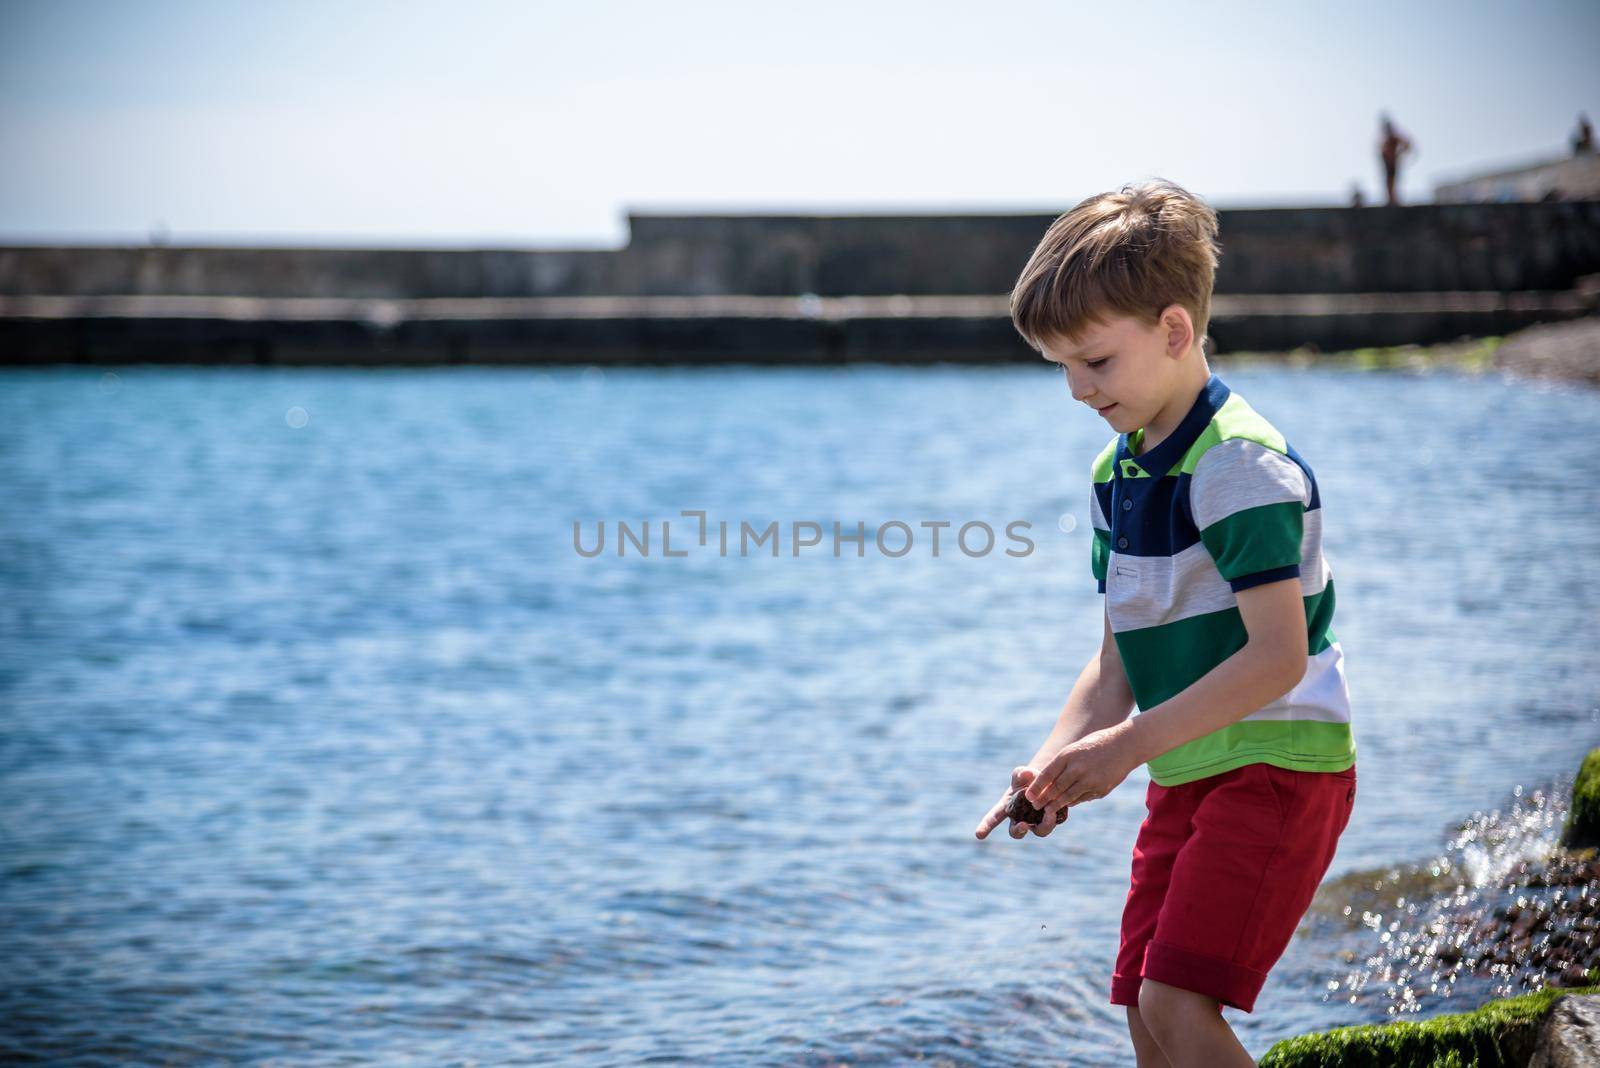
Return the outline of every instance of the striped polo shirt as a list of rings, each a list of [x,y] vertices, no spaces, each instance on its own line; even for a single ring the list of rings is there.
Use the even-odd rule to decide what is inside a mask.
[[[1174,786],[1256,762],[1304,771],[1337,772],[1354,764],[1355,750],[1341,648],[1331,627],[1335,598],[1332,574],[1321,548],[1322,508],[1314,473],[1283,435],[1213,373],[1174,433],[1141,455],[1142,428],[1111,441],[1093,463],[1092,567],[1138,708],[1143,712],[1178,694],[1245,645],[1248,637],[1234,594],[1257,585],[1297,576],[1304,604],[1308,641],[1306,672],[1293,690],[1230,725],[1175,748],[1149,762],[1150,777],[1160,786]]]

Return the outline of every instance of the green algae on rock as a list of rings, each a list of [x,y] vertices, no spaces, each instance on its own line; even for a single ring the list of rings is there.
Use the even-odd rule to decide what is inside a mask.
[[[1471,1012],[1444,1015],[1423,1021],[1407,1021],[1346,1027],[1282,1040],[1271,1047],[1259,1063],[1264,1068],[1514,1068],[1528,1064],[1537,1043],[1540,1027],[1553,1002],[1562,996],[1600,994],[1600,985],[1572,988],[1551,988],[1511,998],[1492,1001]],[[1591,973],[1591,979],[1600,979],[1599,971]]]
[[[1562,835],[1561,844],[1570,848],[1600,845],[1600,747],[1590,751],[1584,759],[1574,783],[1568,816]]]

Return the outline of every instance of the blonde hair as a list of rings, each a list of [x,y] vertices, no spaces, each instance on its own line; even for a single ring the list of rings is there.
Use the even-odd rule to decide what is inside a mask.
[[[1163,309],[1176,302],[1192,315],[1197,342],[1204,338],[1209,324],[1211,297],[1219,254],[1217,214],[1203,201],[1169,180],[1156,179],[1087,198],[1053,221],[1026,264],[1010,296],[1011,317],[1020,335],[1037,351],[1050,338],[1078,339],[1089,326],[1105,326],[1110,316],[1129,316],[1155,326]]]

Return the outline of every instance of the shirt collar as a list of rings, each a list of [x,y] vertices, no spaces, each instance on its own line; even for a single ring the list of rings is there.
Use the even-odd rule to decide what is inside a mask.
[[[1128,432],[1119,435],[1117,454],[1117,470],[1126,477],[1140,478],[1150,476],[1157,478],[1164,476],[1190,448],[1229,396],[1232,390],[1213,372],[1188,412],[1173,432],[1153,448],[1138,456],[1133,455]]]

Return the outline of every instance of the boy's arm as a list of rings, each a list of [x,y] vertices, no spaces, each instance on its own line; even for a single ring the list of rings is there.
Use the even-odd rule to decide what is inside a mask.
[[[1236,600],[1249,638],[1243,647],[1185,689],[1126,725],[1124,744],[1134,767],[1188,742],[1228,726],[1287,693],[1303,678],[1307,670],[1308,642],[1305,608],[1298,576],[1237,591]]]
[[[1026,765],[1038,772],[1062,748],[1093,732],[1111,727],[1126,720],[1134,704],[1134,697],[1116,645],[1107,614],[1103,611],[1103,637],[1101,647],[1081,671],[1049,736]]]

